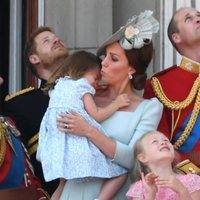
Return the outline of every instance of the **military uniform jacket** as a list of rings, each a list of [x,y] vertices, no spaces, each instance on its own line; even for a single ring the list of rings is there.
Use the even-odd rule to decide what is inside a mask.
[[[37,199],[44,197],[43,199],[48,199],[46,194],[41,187],[40,181],[34,174],[33,168],[30,162],[29,156],[26,149],[23,145],[20,140],[20,133],[12,123],[12,121],[6,117],[0,116],[0,199],[10,199],[11,195],[19,194],[23,196],[27,192],[29,192],[29,196],[31,196],[26,199],[30,199],[37,196]]]
[[[186,99],[192,88],[194,83],[198,76],[198,74],[193,73],[183,69],[182,68],[177,66],[174,66],[154,75],[153,77],[156,77],[160,83],[161,86],[163,91],[167,98],[171,100],[173,102],[177,101],[180,102]],[[172,118],[172,110],[165,106],[164,107],[163,113],[158,129],[160,131],[167,135],[168,137],[169,138],[173,140],[176,136],[180,130],[183,131],[182,128],[184,122],[190,113],[192,112],[196,98],[194,98],[190,104],[185,108],[181,110],[179,118],[178,115],[178,110],[174,111],[174,117],[175,121],[178,118],[177,124],[175,129],[173,133],[173,135],[171,135]],[[156,96],[155,91],[152,86],[152,77],[151,79],[147,81],[144,92],[144,97],[147,98],[151,98]],[[200,151],[200,140],[198,140],[198,142],[192,147],[191,152],[194,151]],[[200,127],[200,123],[198,126]],[[186,156],[187,158],[187,154],[185,154]],[[195,163],[194,159],[193,162]]]
[[[31,158],[32,163],[34,167],[35,173],[40,179],[45,190],[51,194],[57,187],[57,183],[45,183],[43,175],[41,165],[36,159],[36,152],[38,144],[38,134],[40,126],[41,121],[44,114],[48,105],[49,100],[49,96],[44,94],[40,87],[37,89],[31,88],[30,89],[26,89],[16,93],[16,94],[12,95],[5,100],[4,111],[4,115],[9,116],[15,123],[17,127],[21,133],[22,137],[21,137],[23,142],[27,148]]]

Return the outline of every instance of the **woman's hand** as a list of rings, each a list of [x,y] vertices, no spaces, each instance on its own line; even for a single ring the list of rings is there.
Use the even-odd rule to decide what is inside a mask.
[[[75,112],[70,113],[72,114],[61,113],[59,114],[59,118],[57,118],[57,125],[59,130],[66,133],[66,132],[69,133],[81,136],[85,136],[87,137],[90,132],[91,129],[93,128],[82,116]]]
[[[72,114],[60,113],[58,118],[57,119],[57,125],[59,130],[65,133],[70,133],[72,134],[86,137],[98,147],[105,155],[111,159],[113,159],[114,155],[115,155],[116,143],[114,140],[108,137],[104,134],[98,131],[98,129],[97,129],[88,123],[82,116],[75,112],[70,113]]]

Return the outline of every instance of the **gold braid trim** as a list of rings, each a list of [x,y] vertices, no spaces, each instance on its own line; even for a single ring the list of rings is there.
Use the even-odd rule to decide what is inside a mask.
[[[36,153],[38,145],[38,143],[39,133],[35,134],[30,140],[29,138],[28,145],[28,152],[30,156],[34,154],[35,153]]]
[[[200,89],[199,89],[195,103],[194,108],[193,108],[191,116],[186,127],[184,131],[177,141],[174,143],[174,147],[175,149],[179,149],[182,144],[183,144],[190,134],[198,116],[200,109]]]
[[[6,151],[6,135],[8,131],[7,128],[6,124],[1,120],[0,121],[0,168],[2,165],[5,157]]]
[[[186,126],[186,127],[180,138],[175,142],[174,147],[176,149],[181,148],[179,147],[183,144],[190,134],[198,116],[198,115],[200,108],[200,80],[199,76],[198,76],[194,83],[192,88],[189,94],[186,99],[181,102],[177,101],[173,102],[167,98],[158,79],[155,77],[153,77],[151,81],[153,89],[156,95],[159,99],[164,105],[165,106],[172,110],[172,116],[174,116],[174,110],[178,110],[179,112],[178,118],[176,120],[175,124],[173,123],[174,121],[174,119],[173,119],[171,131],[171,138],[173,135],[173,133],[175,129],[180,116],[181,109],[183,109],[187,107],[194,99],[197,93],[197,96],[192,113],[187,125]]]
[[[186,99],[181,102],[177,101],[173,102],[167,98],[158,79],[155,77],[153,77],[151,81],[153,88],[154,91],[156,95],[163,104],[167,107],[173,110],[180,110],[186,108],[194,99],[196,95],[198,90],[200,87],[200,78],[198,77],[197,77],[189,94],[186,98]]]
[[[12,94],[8,95],[5,97],[5,101],[8,101],[13,98],[22,94],[26,93],[35,89],[34,87],[28,87],[30,88],[26,88]]]

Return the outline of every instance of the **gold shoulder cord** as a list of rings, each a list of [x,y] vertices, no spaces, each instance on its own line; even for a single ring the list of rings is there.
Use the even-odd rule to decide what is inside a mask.
[[[4,135],[8,134],[6,132],[8,131],[7,128],[6,124],[0,119],[0,168],[2,165],[5,157],[6,149],[6,136]]]
[[[172,119],[171,132],[171,136],[170,140],[172,139],[174,131],[177,125],[178,121],[180,117],[181,109],[183,109],[187,107],[194,99],[196,97],[196,99],[192,113],[190,118],[184,131],[179,139],[175,142],[174,147],[176,149],[180,148],[180,147],[188,137],[189,136],[194,125],[198,116],[198,115],[200,108],[200,79],[198,76],[194,83],[192,88],[189,94],[186,98],[186,99],[180,102],[178,101],[173,102],[167,98],[158,79],[155,77],[153,77],[151,81],[153,89],[156,95],[163,104],[168,108],[172,110]],[[178,116],[175,122],[174,121],[174,111],[177,110],[178,110]]]
[[[11,134],[13,134],[11,130],[10,129],[14,130],[16,129],[12,128],[10,124],[6,120],[5,121],[3,117],[0,117],[0,168],[1,166],[2,165],[5,158],[6,150],[6,144],[8,144],[14,153],[16,155],[17,155],[16,151],[14,147],[12,139]]]

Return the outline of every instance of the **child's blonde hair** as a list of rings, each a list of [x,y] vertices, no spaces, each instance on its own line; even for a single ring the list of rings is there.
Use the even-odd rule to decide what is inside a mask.
[[[101,60],[97,56],[90,52],[84,51],[77,51],[66,58],[64,62],[53,74],[49,79],[42,90],[46,93],[48,93],[49,90],[53,89],[56,83],[56,80],[61,77],[68,76],[69,76],[73,79],[76,80],[80,78],[87,72],[90,70],[98,68],[100,68],[101,64]]]
[[[160,132],[155,130],[156,131],[150,131],[144,134],[135,142],[133,155],[134,157],[134,162],[133,169],[131,175],[131,179],[132,177],[133,182],[135,182],[141,179],[141,172],[145,173],[143,174],[145,175],[150,172],[150,168],[149,170],[148,166],[144,165],[143,163],[139,161],[138,156],[140,154],[144,152],[143,146],[142,145],[142,141],[147,135],[161,133],[159,134],[164,134]]]

